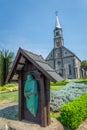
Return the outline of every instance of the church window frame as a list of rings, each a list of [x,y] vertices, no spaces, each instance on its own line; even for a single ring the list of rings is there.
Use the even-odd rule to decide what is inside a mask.
[[[70,75],[72,75],[72,68],[71,64],[68,64],[69,74]]]
[[[60,66],[61,65],[61,61],[59,61],[56,63]]]
[[[60,35],[59,34],[58,30],[56,33],[56,36]]]
[[[60,42],[56,42],[56,47],[60,47]]]
[[[67,54],[67,51],[65,51],[65,54]]]
[[[59,52],[60,53],[56,53],[56,58],[61,58],[61,53]]]

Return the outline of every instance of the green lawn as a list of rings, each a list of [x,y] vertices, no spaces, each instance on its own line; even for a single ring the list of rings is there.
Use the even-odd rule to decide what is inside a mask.
[[[64,87],[65,86],[50,86],[50,89],[53,90],[58,91]]]
[[[6,103],[15,102],[15,103],[18,102],[18,91],[14,92],[12,92],[0,94],[0,103],[4,103],[2,102]]]
[[[61,82],[55,82],[57,83],[50,82],[50,89],[53,90],[58,91],[64,87],[67,83],[72,82],[77,82],[87,84],[87,79],[77,79],[79,80],[75,79],[77,80],[68,80]]]

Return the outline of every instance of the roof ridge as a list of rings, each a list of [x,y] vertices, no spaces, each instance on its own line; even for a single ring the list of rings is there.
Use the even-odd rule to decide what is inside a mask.
[[[38,55],[38,54],[32,52],[25,49],[20,48],[22,49],[22,50],[32,54],[36,56],[42,57],[44,59],[42,55]]]
[[[72,56],[76,56],[79,61],[81,61],[77,55],[70,50],[64,46],[61,46],[66,49],[71,53],[74,55]]]

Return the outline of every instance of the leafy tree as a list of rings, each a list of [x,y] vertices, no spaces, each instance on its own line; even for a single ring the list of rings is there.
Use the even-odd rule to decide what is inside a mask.
[[[12,62],[14,54],[13,52],[9,52],[9,50],[1,50],[0,53],[0,84],[2,87],[5,83],[6,78],[8,74],[13,61]]]
[[[85,77],[87,72],[87,61],[85,60],[81,62],[81,68],[83,75],[83,77]]]
[[[85,60],[81,62],[81,68],[85,69],[86,71],[87,69],[87,61]]]

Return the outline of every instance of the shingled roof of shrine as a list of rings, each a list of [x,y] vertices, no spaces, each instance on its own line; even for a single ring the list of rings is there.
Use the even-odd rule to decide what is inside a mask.
[[[19,49],[14,62],[10,72],[9,73],[7,77],[6,82],[8,82],[15,79],[18,79],[18,75],[17,72],[20,71],[21,71],[25,64],[26,60],[28,60],[30,62],[42,73],[50,80],[53,82],[61,81],[65,80],[52,68],[51,68],[41,55],[38,55],[28,51],[21,48],[19,48]]]

